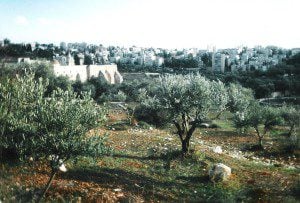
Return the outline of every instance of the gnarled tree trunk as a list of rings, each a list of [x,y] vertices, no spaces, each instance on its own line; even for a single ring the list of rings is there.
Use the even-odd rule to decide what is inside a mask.
[[[182,117],[182,121],[180,125],[179,122],[175,121],[173,121],[178,131],[177,132],[178,135],[181,141],[182,145],[182,154],[185,155],[189,152],[189,146],[191,137],[193,134],[196,128],[196,122],[189,123],[188,116],[187,116],[183,114]]]

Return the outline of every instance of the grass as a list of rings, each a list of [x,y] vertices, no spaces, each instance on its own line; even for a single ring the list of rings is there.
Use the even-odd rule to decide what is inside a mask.
[[[234,130],[230,122],[224,119],[215,122],[221,128],[209,129],[197,129],[191,140],[191,146],[193,153],[183,159],[180,153],[180,143],[179,138],[172,134],[172,129],[151,129],[147,127],[140,128],[131,126],[126,121],[126,116],[121,115],[110,120],[109,125],[98,130],[101,135],[109,131],[109,143],[114,150],[112,156],[107,156],[97,159],[92,159],[85,157],[81,157],[75,162],[67,163],[68,173],[59,173],[46,196],[46,201],[83,201],[114,202],[118,201],[129,202],[157,202],[161,201],[174,202],[242,202],[273,202],[300,201],[299,192],[299,169],[295,168],[278,167],[230,157],[226,153],[216,154],[207,146],[199,142],[204,141],[210,144],[219,145],[224,149],[229,146],[239,150],[246,144],[255,144],[256,138],[250,133],[241,135]],[[19,165],[11,165],[2,163],[0,167],[1,171],[0,176],[0,200],[4,202],[13,201],[29,201],[43,188],[48,177],[49,168],[42,162],[35,163],[23,163]],[[210,166],[220,162],[232,167],[232,176],[228,181],[217,183],[210,182],[207,174]],[[262,157],[267,156],[266,152],[260,152]],[[270,136],[271,140],[278,136]],[[298,163],[298,158],[293,162]]]

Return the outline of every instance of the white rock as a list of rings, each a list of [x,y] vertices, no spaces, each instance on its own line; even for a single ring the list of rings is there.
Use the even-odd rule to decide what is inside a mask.
[[[214,182],[227,180],[231,174],[231,168],[221,163],[220,163],[213,165],[211,169],[210,169],[208,173],[209,173],[209,179]]]
[[[223,152],[221,147],[219,146],[218,146],[214,148],[213,151],[214,152],[220,154]]]
[[[119,188],[117,188],[113,190],[116,192],[119,192],[123,190]]]
[[[59,166],[59,170],[63,172],[66,172],[67,170],[64,164],[63,163]]]
[[[168,141],[172,141],[174,139],[170,137],[166,137],[165,140]]]
[[[207,123],[202,123],[201,122],[200,127],[206,128],[209,128],[210,125]]]

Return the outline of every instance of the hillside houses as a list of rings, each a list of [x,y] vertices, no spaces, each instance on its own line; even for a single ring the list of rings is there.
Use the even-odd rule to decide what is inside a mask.
[[[208,46],[206,50],[202,50],[197,48],[177,49],[149,48],[133,46],[129,47],[110,46],[106,47],[102,45],[89,44],[85,43],[67,43],[63,42],[58,46],[51,44],[43,44],[33,43],[23,44],[19,48],[24,50],[13,54],[15,54],[22,58],[29,58],[33,59],[38,57],[47,59],[64,66],[71,64],[78,65],[102,65],[117,64],[123,67],[131,67],[138,66],[141,68],[145,67],[158,68],[198,68],[221,73],[238,71],[265,70],[284,61],[288,57],[300,52],[299,48],[289,50],[271,46],[266,47],[258,46],[251,48],[241,46],[234,48],[218,49],[214,46]],[[169,67],[167,64],[174,59],[177,60],[194,60],[194,67]],[[0,48],[5,49],[4,40],[0,40]],[[26,56],[21,54],[26,52]]]

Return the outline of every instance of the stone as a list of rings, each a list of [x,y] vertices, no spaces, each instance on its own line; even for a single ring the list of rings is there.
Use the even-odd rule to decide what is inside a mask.
[[[67,169],[63,163],[59,166],[59,170],[63,172],[66,172],[67,170]]]
[[[207,123],[201,123],[199,126],[199,127],[204,128],[209,128],[211,126]]]
[[[212,166],[208,173],[209,173],[209,179],[213,182],[224,181],[228,180],[231,174],[231,168],[221,163],[219,163]]]
[[[168,137],[164,139],[167,141],[172,141],[174,139],[170,137]]]
[[[213,152],[220,154],[223,152],[221,146],[216,146],[213,150]]]

